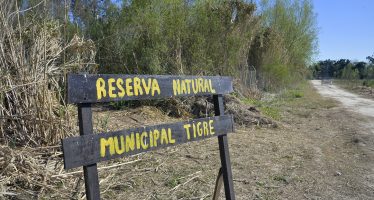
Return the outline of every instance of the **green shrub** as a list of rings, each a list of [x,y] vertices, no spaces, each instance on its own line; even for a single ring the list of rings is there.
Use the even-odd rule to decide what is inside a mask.
[[[364,80],[362,84],[363,86],[370,87],[374,88],[374,80]]]
[[[282,95],[283,98],[291,100],[296,98],[300,98],[304,97],[304,93],[300,90],[296,89],[292,89],[290,90],[286,90]]]

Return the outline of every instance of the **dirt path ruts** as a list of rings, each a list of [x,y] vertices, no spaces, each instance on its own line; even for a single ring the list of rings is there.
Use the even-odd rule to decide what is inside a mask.
[[[312,80],[311,82],[313,85],[322,96],[329,97],[334,99],[342,103],[343,106],[350,110],[370,117],[374,117],[374,100],[361,97],[358,95],[349,92],[338,87],[334,85],[328,84],[321,84],[321,80]]]
[[[322,97],[309,86],[303,89],[304,96],[279,105],[282,114],[281,127],[276,129],[256,129],[252,131],[244,130],[230,136],[230,148],[232,156],[233,172],[235,189],[237,194],[237,199],[324,199],[349,200],[374,199],[374,136],[371,132],[372,128],[367,126],[374,118],[356,113],[351,111],[358,106],[345,107],[345,104],[340,104],[328,98]],[[340,91],[335,92],[333,88],[327,87],[321,91],[327,91],[333,96],[340,96]],[[317,87],[323,87],[319,81]]]

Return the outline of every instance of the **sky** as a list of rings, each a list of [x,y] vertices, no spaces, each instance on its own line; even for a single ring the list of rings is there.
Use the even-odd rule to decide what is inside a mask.
[[[374,54],[374,0],[312,0],[314,5],[314,10],[317,15],[317,20],[319,31],[318,37],[319,39],[319,52],[315,59],[320,60],[330,59],[335,60],[342,58],[359,61],[367,61],[366,57]]]

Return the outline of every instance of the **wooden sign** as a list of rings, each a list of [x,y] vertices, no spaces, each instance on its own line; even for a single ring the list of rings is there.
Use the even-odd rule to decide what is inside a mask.
[[[207,118],[197,119],[184,122],[179,122],[171,124],[166,124],[144,127],[135,128],[113,132],[97,134],[93,134],[67,138],[62,141],[64,157],[64,165],[65,169],[69,169],[125,156],[153,150],[167,147],[192,141],[202,140],[210,137],[223,135],[228,133],[233,132],[233,122],[231,116],[219,116]]]
[[[221,161],[221,169],[226,199],[230,200],[235,199],[227,134],[233,131],[233,117],[224,115],[223,94],[233,92],[232,81],[231,77],[211,76],[171,76],[149,75],[117,75],[103,74],[99,75],[83,74],[68,75],[67,96],[67,102],[77,104],[80,136],[62,139],[62,144],[65,170],[83,166],[86,194],[87,200],[100,200],[99,178],[97,168],[97,163],[103,161],[176,145],[192,141],[202,140],[214,136],[218,137],[218,143]],[[107,133],[93,134],[92,111],[92,103],[110,102],[114,101],[152,99],[196,95],[213,95],[213,100],[216,117],[198,119],[182,122],[135,128]]]
[[[231,77],[213,76],[189,76],[145,75],[130,75],[108,74],[97,74],[99,75],[84,74],[80,75],[74,74],[72,75],[68,75],[68,90],[67,97],[68,103],[88,103],[107,102],[127,100],[152,99],[182,96],[186,96],[220,94],[225,94],[233,92],[232,81]]]

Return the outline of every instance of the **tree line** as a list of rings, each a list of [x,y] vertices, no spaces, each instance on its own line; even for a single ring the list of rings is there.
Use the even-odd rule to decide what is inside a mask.
[[[347,79],[374,79],[374,55],[366,57],[367,62],[361,61],[352,61],[348,59],[332,60],[329,59],[325,60],[319,61],[310,66],[310,70],[312,71],[313,78],[322,78],[326,77],[330,78]]]
[[[69,41],[75,34],[94,41],[96,54],[95,61],[98,65],[98,73],[165,74],[228,75],[240,78],[241,73],[253,66],[256,70],[258,79],[267,79],[268,86],[284,86],[304,78],[307,72],[306,67],[314,53],[317,45],[315,16],[311,0],[264,0],[256,5],[253,1],[238,0],[234,1],[210,0],[197,1],[193,0],[86,0],[49,0],[42,6],[37,6],[40,0],[20,0],[20,8],[37,7],[31,12],[27,12],[29,19],[56,21],[60,23],[65,42]]]
[[[249,70],[256,70],[258,83],[265,89],[277,89],[288,86],[303,79],[308,72],[307,67],[315,51],[317,43],[315,16],[311,0],[264,0],[256,4],[246,0],[226,1],[222,0],[49,0],[0,0],[0,117],[0,142],[15,145],[31,144],[38,146],[44,144],[57,144],[61,139],[73,134],[76,125],[71,118],[74,108],[66,103],[66,74],[84,72],[93,73],[215,75],[228,75],[236,78],[235,84],[245,80],[244,74]]]

